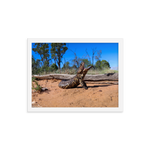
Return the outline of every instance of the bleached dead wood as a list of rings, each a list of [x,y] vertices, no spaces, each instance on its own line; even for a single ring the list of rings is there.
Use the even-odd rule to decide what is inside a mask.
[[[71,78],[75,76],[75,75],[59,74],[49,74],[45,75],[35,75],[31,76],[41,80],[46,79],[56,79],[63,80],[64,79],[69,80]]]
[[[118,81],[118,73],[108,73],[108,74],[92,75],[86,75],[84,79],[84,81],[92,82],[105,81]],[[31,76],[41,80],[46,79],[51,79],[68,80],[75,76],[76,75],[61,74],[49,74],[47,75],[35,75]]]
[[[118,81],[85,81],[85,83],[90,84],[107,84],[118,85]]]

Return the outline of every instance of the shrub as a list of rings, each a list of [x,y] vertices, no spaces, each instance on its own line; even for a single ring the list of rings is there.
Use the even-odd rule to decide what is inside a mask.
[[[35,79],[33,76],[32,81],[33,81],[32,84],[32,89],[36,90],[35,91],[40,93],[42,90],[42,88]],[[33,82],[35,82],[36,86],[35,88]]]
[[[53,71],[51,72],[58,70],[58,68],[56,64],[54,62],[50,67],[50,71]]]

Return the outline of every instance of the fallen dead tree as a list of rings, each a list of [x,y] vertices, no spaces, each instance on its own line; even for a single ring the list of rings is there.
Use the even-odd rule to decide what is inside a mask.
[[[85,81],[85,83],[94,84],[109,84],[118,85],[118,81]]]
[[[84,79],[85,82],[87,83],[96,84],[94,83],[101,84],[118,84],[118,73],[108,73],[108,74],[92,75],[86,75]],[[35,77],[37,79],[42,80],[47,79],[45,80],[53,79],[64,80],[68,80],[75,76],[76,75],[61,74],[49,74],[45,75],[34,75],[31,77]]]

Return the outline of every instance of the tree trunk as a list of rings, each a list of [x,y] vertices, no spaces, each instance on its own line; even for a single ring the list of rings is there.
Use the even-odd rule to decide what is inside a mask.
[[[92,75],[87,75],[85,76],[84,81],[91,81],[95,82],[102,81],[118,81],[118,73],[108,73],[108,74]],[[76,75],[61,74],[48,74],[46,75],[34,75],[31,77],[35,77],[35,78],[40,80],[47,79],[55,79],[64,80],[68,80],[74,77]]]

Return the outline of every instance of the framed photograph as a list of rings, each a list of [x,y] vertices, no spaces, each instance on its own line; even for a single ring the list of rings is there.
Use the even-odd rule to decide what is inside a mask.
[[[27,108],[28,106],[28,112],[123,112],[123,39],[119,38],[119,39],[91,39],[87,38],[83,39],[74,38],[76,39],[69,38],[59,39],[30,38],[28,41],[28,100]]]

